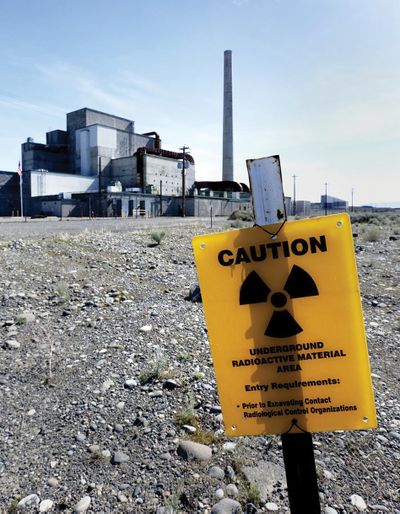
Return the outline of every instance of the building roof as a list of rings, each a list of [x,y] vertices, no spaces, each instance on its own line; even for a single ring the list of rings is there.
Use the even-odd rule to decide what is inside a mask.
[[[70,114],[74,114],[79,112],[88,111],[107,116],[119,119],[125,121],[129,122],[133,122],[134,121],[126,118],[125,118],[101,111],[85,107],[84,108],[78,109],[74,111],[67,113],[67,117]]]

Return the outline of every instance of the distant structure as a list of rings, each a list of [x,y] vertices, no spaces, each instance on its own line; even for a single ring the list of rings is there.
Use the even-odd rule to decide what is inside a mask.
[[[223,155],[222,178],[223,181],[234,181],[233,164],[233,112],[232,89],[232,50],[225,50],[224,55],[224,86],[223,109]]]
[[[328,195],[321,195],[321,199],[320,203],[321,209],[325,209],[331,211],[344,211],[348,210],[348,202],[342,199],[338,198]]]
[[[310,201],[302,200],[296,200],[296,211],[295,215],[301,218],[308,217],[311,215],[311,203]]]

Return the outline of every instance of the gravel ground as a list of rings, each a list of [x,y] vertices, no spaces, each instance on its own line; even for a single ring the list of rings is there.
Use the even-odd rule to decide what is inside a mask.
[[[201,303],[193,303],[185,299],[196,277],[191,248],[192,235],[210,232],[209,220],[174,220],[161,227],[167,233],[160,246],[153,246],[150,234],[157,221],[133,220],[100,225],[102,221],[0,223],[0,403],[0,512],[138,512],[159,514],[225,512],[289,512],[279,437],[245,437],[229,440],[224,433]],[[356,243],[360,281],[379,422],[378,430],[313,434],[322,509],[327,514],[364,511],[400,513],[400,410],[399,406],[400,276],[399,241],[384,236],[380,241]],[[223,229],[227,221],[218,220],[216,229]]]
[[[188,217],[184,218],[171,217],[149,218],[142,217],[132,218],[96,218],[92,219],[84,218],[66,218],[62,219],[51,217],[44,219],[33,219],[27,218],[25,222],[19,218],[0,218],[0,237],[8,238],[31,237],[36,237],[54,234],[67,234],[79,233],[85,230],[92,232],[102,231],[113,232],[124,232],[136,230],[150,230],[157,227],[172,227],[184,225],[197,226],[211,226],[211,218],[192,218]],[[224,223],[226,224],[226,220],[214,217],[212,221],[213,225],[220,226]]]

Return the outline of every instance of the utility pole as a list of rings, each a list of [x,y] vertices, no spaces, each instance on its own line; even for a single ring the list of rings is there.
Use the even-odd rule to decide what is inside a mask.
[[[185,171],[186,167],[185,162],[185,155],[186,151],[190,149],[190,148],[185,145],[179,149],[182,151],[182,213],[182,217],[185,217],[186,200],[185,195],[185,187],[186,189],[185,180]]]
[[[160,200],[160,214],[158,215],[162,216],[163,214],[163,210],[162,199],[163,195],[162,188],[163,183],[161,179],[160,181],[160,186],[159,190]]]
[[[19,176],[20,194],[20,213],[22,219],[24,217],[23,198],[23,179],[22,172],[21,163],[19,160],[18,165],[17,172]]]
[[[103,214],[102,209],[102,177],[101,160],[101,156],[99,156],[98,163],[98,216],[102,217]]]
[[[354,188],[352,188],[351,193],[351,212],[354,212]]]
[[[292,215],[295,216],[296,214],[296,177],[297,179],[296,175],[293,175],[293,198]]]
[[[328,184],[329,183],[325,182],[325,217],[327,214],[327,210],[328,198],[327,193],[328,195]]]

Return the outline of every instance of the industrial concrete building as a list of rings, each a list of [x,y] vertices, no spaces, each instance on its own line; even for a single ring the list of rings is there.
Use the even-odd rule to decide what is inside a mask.
[[[195,179],[195,168],[192,155],[165,150],[161,146],[161,140],[157,132],[140,134],[135,132],[134,121],[91,109],[84,108],[67,114],[66,130],[54,130],[46,134],[46,144],[36,143],[30,137],[22,146],[23,190],[25,211],[28,215],[37,213],[40,208],[40,199],[46,200],[55,195],[71,201],[73,195],[85,195],[82,201],[87,203],[89,195],[97,193],[96,197],[91,198],[90,210],[96,215],[116,215],[115,200],[119,200],[126,206],[116,210],[128,216],[133,204],[132,194],[153,195],[160,195],[164,197],[176,197],[188,194],[193,191]],[[143,198],[140,208],[147,209],[148,198]],[[182,191],[183,182],[182,173],[183,168],[185,173],[185,192]],[[120,198],[106,196],[115,194]]]
[[[338,198],[328,195],[321,195],[321,202],[320,200],[321,209],[326,209],[330,211],[346,211],[348,208],[348,202],[342,199]]]
[[[22,145],[22,180],[23,210],[25,216],[108,216],[167,215],[208,216],[211,212],[215,215],[228,216],[236,209],[250,209],[248,188],[245,184],[230,183],[195,183],[195,164],[192,156],[186,152],[169,151],[162,148],[161,139],[157,132],[136,133],[134,121],[87,108],[66,114],[66,130],[54,130],[46,133],[46,143],[38,143],[29,138]],[[18,174],[11,172],[0,172],[0,216],[21,215],[19,180]],[[214,184],[218,184],[218,191],[213,190]]]
[[[302,200],[296,200],[295,205],[296,206],[292,207],[292,212],[297,216],[302,218],[311,216],[311,203],[310,201]]]
[[[47,172],[64,173],[94,178],[101,177],[103,183],[99,186],[105,188],[113,182],[121,182],[123,188],[139,188],[143,193],[148,186],[159,188],[159,181],[163,180],[163,193],[168,194],[181,194],[181,173],[177,166],[183,154],[162,150],[160,136],[155,132],[141,134],[135,133],[133,121],[91,109],[84,108],[67,114],[67,129],[50,131],[46,135],[46,144],[35,143],[30,137],[22,146],[22,167],[24,171],[46,170]],[[195,179],[194,160],[189,154],[184,157],[191,164],[186,171],[186,185],[188,189],[192,188]]]

